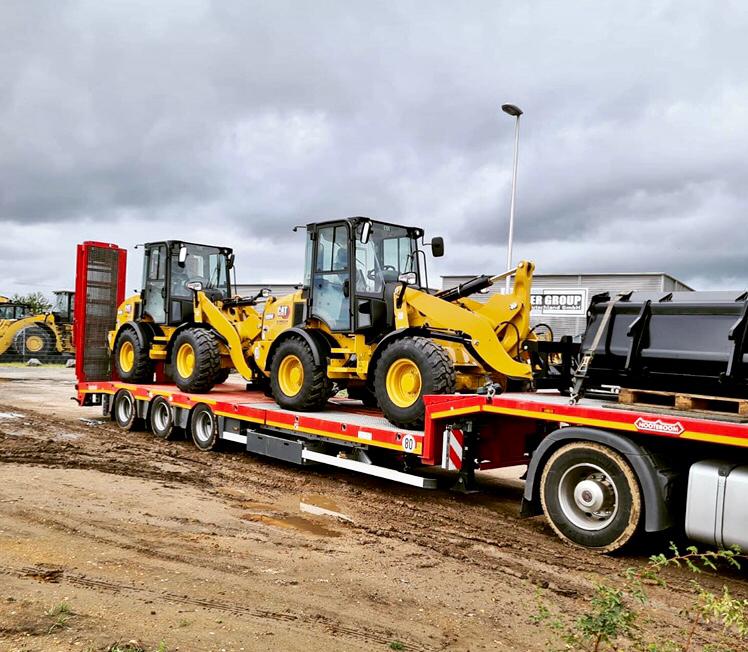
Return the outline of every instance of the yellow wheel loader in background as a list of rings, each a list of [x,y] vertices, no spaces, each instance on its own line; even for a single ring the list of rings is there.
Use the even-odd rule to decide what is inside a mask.
[[[29,306],[13,302],[4,297],[0,297],[0,356],[7,353],[30,357],[44,357],[56,354],[74,354],[72,331],[74,300],[74,291],[55,291],[55,302],[51,311],[43,314],[33,314]]]
[[[248,382],[267,387],[281,407],[304,411],[321,409],[335,390],[346,388],[350,396],[379,406],[390,421],[401,427],[420,427],[424,416],[423,395],[475,391],[490,382],[505,386],[510,380],[531,381],[533,372],[521,345],[532,336],[529,324],[532,263],[522,261],[514,271],[513,293],[494,296],[484,304],[467,297],[506,276],[480,276],[456,288],[439,292],[428,290],[423,246],[430,246],[435,256],[444,254],[441,237],[424,244],[422,230],[359,217],[308,225],[304,287],[289,296],[267,299],[262,314],[256,308],[257,298],[232,297],[229,276],[234,257],[230,249],[171,241],[145,244],[144,288],[141,294],[127,299],[118,309],[117,328],[108,335],[118,377],[130,382],[151,382],[158,362],[183,391],[204,392],[223,381],[232,367]]]

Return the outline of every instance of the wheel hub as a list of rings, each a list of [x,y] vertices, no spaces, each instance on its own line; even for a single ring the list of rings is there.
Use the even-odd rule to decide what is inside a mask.
[[[281,391],[287,396],[292,397],[297,395],[302,390],[304,379],[304,371],[302,362],[296,355],[288,355],[282,360],[278,370],[278,380]]]
[[[179,348],[176,361],[177,365],[177,370],[181,378],[187,379],[191,377],[195,368],[195,353],[193,347],[188,343],[184,343]]]
[[[26,347],[30,352],[35,353],[39,352],[43,347],[44,343],[41,337],[36,335],[32,335],[26,338]]]
[[[618,511],[618,492],[615,484],[606,471],[596,465],[583,463],[574,466],[566,470],[561,479],[558,486],[558,499],[560,507],[567,519],[578,528],[589,531],[599,530],[609,525],[615,517]]]
[[[387,393],[393,403],[399,407],[410,407],[419,398],[422,387],[422,380],[419,368],[416,363],[408,359],[403,358],[394,362],[390,367],[387,373],[386,382]]]
[[[574,499],[577,505],[580,509],[593,512],[598,511],[603,507],[606,497],[606,489],[603,484],[594,479],[587,479],[578,483],[574,490]]]
[[[119,357],[120,369],[126,373],[131,371],[134,365],[134,361],[135,357],[133,344],[129,341],[126,341],[121,345]]]

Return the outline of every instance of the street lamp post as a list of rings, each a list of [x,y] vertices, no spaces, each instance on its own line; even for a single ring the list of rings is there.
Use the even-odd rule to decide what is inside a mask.
[[[520,117],[524,112],[514,104],[502,104],[502,111],[511,116],[516,118],[515,123],[515,137],[513,161],[512,186],[510,209],[509,228],[507,252],[507,260],[506,269],[509,270],[512,266],[512,254],[514,225],[518,160],[519,134],[519,129]],[[508,295],[510,288],[510,275],[506,279],[505,291]]]

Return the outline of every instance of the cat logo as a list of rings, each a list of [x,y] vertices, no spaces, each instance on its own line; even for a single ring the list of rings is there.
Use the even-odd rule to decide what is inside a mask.
[[[282,305],[277,308],[277,311],[278,319],[286,319],[289,317],[290,311],[290,307],[287,305]]]

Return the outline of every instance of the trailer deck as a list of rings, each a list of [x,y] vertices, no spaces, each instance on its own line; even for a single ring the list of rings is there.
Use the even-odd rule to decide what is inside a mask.
[[[200,450],[210,451],[222,440],[243,445],[247,451],[301,465],[324,464],[425,488],[436,488],[436,479],[422,474],[435,467],[454,472],[455,489],[466,492],[477,490],[475,471],[527,465],[522,514],[544,514],[555,531],[569,542],[607,552],[623,547],[640,532],[656,532],[682,524],[694,539],[713,544],[748,546],[748,502],[743,498],[748,482],[748,424],[741,414],[679,412],[662,406],[617,404],[613,394],[604,399],[587,396],[575,403],[554,390],[523,393],[434,395],[424,397],[426,409],[423,430],[403,430],[392,425],[376,410],[364,408],[358,401],[334,398],[319,412],[297,412],[280,408],[261,391],[248,389],[243,383],[226,383],[205,394],[186,393],[163,381],[168,375],[163,359],[155,362],[155,384],[131,384],[114,379],[105,343],[124,293],[125,251],[102,242],[79,245],[76,312],[77,400],[82,405],[98,404],[124,429],[145,426],[162,439],[186,433]]]

